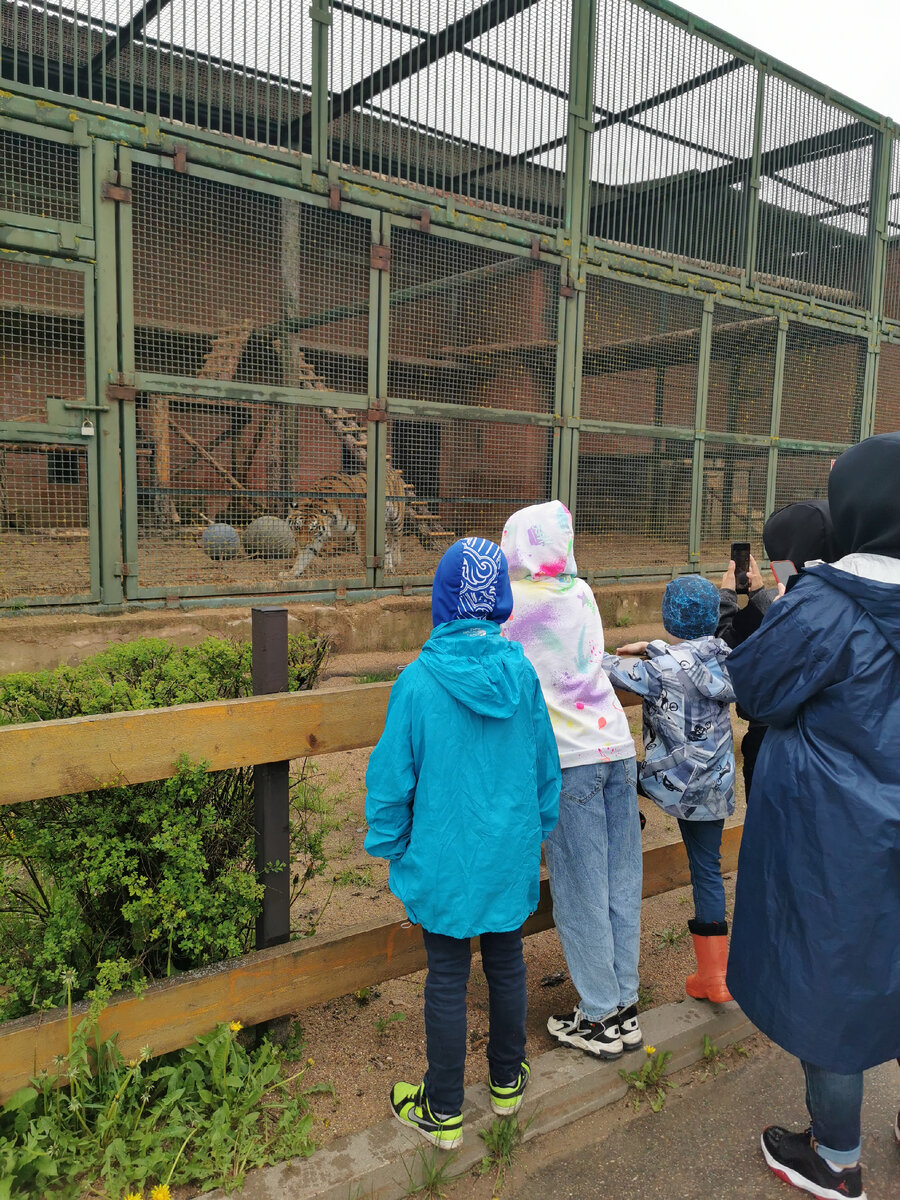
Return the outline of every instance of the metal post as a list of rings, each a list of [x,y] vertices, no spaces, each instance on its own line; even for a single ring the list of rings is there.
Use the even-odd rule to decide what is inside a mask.
[[[884,130],[879,130],[874,135],[872,171],[869,204],[869,221],[866,262],[866,278],[864,286],[865,307],[870,313],[874,323],[880,323],[883,313],[887,233],[893,140]]]
[[[692,490],[689,535],[689,558],[692,566],[699,567],[702,534],[703,501],[704,497],[703,480],[708,394],[713,328],[714,305],[711,297],[707,297],[704,302],[700,331],[692,473]]]
[[[778,466],[778,450],[788,326],[787,316],[783,313],[779,315],[777,332],[770,431],[771,442],[768,462],[765,507],[765,515],[769,516],[775,510]]]
[[[744,267],[745,281],[748,286],[752,283],[757,267],[757,254],[759,227],[759,204],[762,136],[765,110],[764,106],[766,81],[766,73],[758,64],[756,70],[757,78],[756,101],[754,116],[750,177],[746,182],[745,211],[744,215],[745,227]]]
[[[312,90],[311,97],[312,127],[311,151],[313,170],[324,172],[327,170],[328,148],[329,70],[329,42],[332,19],[329,0],[314,0],[309,10],[312,23]],[[305,148],[302,144],[298,147],[302,152]]]
[[[265,886],[262,909],[256,923],[256,949],[262,949],[289,941],[290,931],[290,839],[289,816],[289,761],[257,764],[254,768],[254,823],[256,834],[256,873]],[[254,695],[288,691],[288,653],[287,610],[283,608],[252,608],[252,683]]]
[[[104,604],[119,604],[123,600],[121,535],[120,436],[120,415],[116,407],[108,407],[105,390],[107,382],[117,377],[119,368],[117,272],[116,203],[103,198],[103,184],[115,178],[116,145],[97,138],[94,144],[94,212],[97,261],[95,279],[97,404],[108,411],[98,411],[97,430],[100,566],[101,597]],[[93,347],[87,347],[87,354],[93,353]]]

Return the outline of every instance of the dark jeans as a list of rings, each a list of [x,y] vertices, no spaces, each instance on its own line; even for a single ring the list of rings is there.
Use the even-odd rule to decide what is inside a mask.
[[[684,820],[679,818],[678,823],[682,838],[688,855],[695,911],[695,920],[699,923],[720,923],[725,921],[725,896],[720,867],[720,850],[724,819],[699,821]]]
[[[863,1073],[838,1074],[803,1061],[802,1065],[806,1079],[806,1104],[812,1123],[812,1130],[820,1155],[839,1165],[851,1163],[859,1159],[861,1146],[861,1109],[863,1094]]]
[[[464,1093],[464,1077],[467,1046],[466,1023],[466,992],[471,960],[471,941],[422,931],[429,965],[424,992],[424,1007],[428,1069],[425,1078],[425,1093],[433,1112],[454,1116],[461,1111]],[[487,1054],[491,1077],[495,1084],[508,1085],[517,1079],[525,1054],[526,1032],[526,978],[521,929],[510,932],[481,934],[480,941],[482,964],[489,987],[489,1038]]]
[[[743,759],[742,770],[745,787],[745,798],[749,801],[754,770],[758,755],[768,727],[764,725],[750,725],[747,730],[741,742],[741,748]]]

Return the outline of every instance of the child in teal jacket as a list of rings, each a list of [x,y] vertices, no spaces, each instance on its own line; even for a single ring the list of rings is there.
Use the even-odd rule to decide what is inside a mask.
[[[541,843],[557,822],[560,781],[558,752],[537,675],[518,645],[500,637],[500,625],[511,614],[512,598],[505,557],[493,542],[469,537],[452,545],[438,564],[432,594],[433,630],[418,659],[406,668],[392,688],[384,732],[371,756],[366,776],[367,852],[390,861],[389,887],[403,903],[411,921],[422,926],[428,961],[425,1006],[428,1071],[422,1084],[396,1083],[390,1099],[396,1118],[441,1148],[451,1149],[462,1141],[462,1107],[466,1050],[466,989],[473,936],[480,935],[482,963],[490,990],[490,1037],[487,1050],[492,1108],[502,1116],[518,1110],[530,1071],[525,1056],[526,989],[521,926],[538,905]]]

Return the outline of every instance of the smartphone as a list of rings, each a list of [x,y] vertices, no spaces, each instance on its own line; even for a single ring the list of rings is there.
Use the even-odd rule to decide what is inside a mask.
[[[786,586],[789,579],[798,573],[794,564],[789,560],[775,560],[770,565],[776,580],[780,584]]]
[[[750,542],[734,542],[731,546],[731,558],[735,564],[735,592],[741,594],[747,594],[749,590],[750,548]]]

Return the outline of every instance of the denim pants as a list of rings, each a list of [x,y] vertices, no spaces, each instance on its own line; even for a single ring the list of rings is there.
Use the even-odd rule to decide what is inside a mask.
[[[839,1074],[803,1061],[802,1065],[806,1079],[806,1104],[812,1123],[812,1131],[818,1153],[838,1166],[853,1163],[859,1159],[861,1148],[861,1109],[863,1094],[863,1073]]]
[[[424,1011],[428,1068],[425,1078],[425,1093],[433,1112],[454,1116],[461,1111],[464,1094],[464,1078],[467,1047],[466,992],[471,960],[471,941],[422,931],[429,965],[424,992]],[[483,933],[480,937],[482,964],[489,988],[489,1038],[487,1054],[491,1078],[498,1085],[507,1085],[517,1080],[525,1055],[527,993],[521,929],[503,933]]]
[[[637,1000],[642,870],[639,815],[637,806],[635,758],[563,768],[558,824],[543,845],[549,874],[554,918],[571,978],[579,996],[579,1006],[586,1019],[598,1021]]]
[[[678,823],[689,861],[695,913],[695,920],[700,923],[720,923],[725,921],[725,895],[720,866],[720,850],[724,819],[695,821],[678,818]]]

